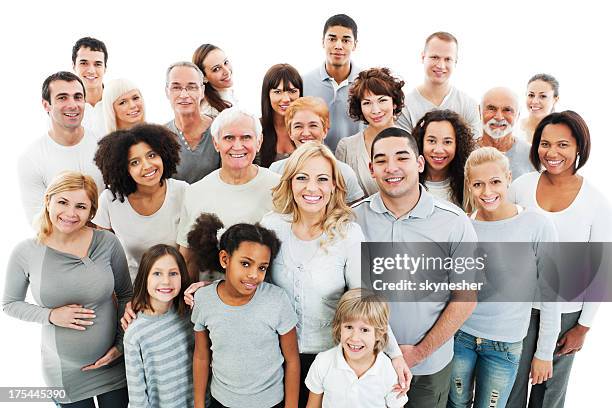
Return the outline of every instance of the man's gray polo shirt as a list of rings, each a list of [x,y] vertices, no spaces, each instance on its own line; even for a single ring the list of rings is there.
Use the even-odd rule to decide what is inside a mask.
[[[327,73],[324,63],[318,68],[308,73],[303,76],[304,86],[304,96],[314,96],[322,98],[328,105],[330,116],[330,128],[324,142],[334,153],[338,143],[341,138],[350,136],[360,131],[364,126],[358,121],[351,119],[348,113],[348,90],[361,70],[354,65],[351,61],[351,70],[347,79],[337,89],[334,85],[335,80]]]
[[[448,257],[473,257],[477,237],[469,219],[460,208],[450,203],[436,199],[420,186],[420,198],[413,210],[398,219],[386,208],[378,192],[353,206],[357,222],[361,227],[367,241],[374,242],[431,242],[448,243]],[[450,296],[450,291],[446,295],[447,302],[402,302],[390,303],[391,314],[390,321],[391,327],[399,344],[416,345],[433,326],[444,309]],[[425,360],[411,369],[413,375],[428,375],[437,373],[449,364],[453,356],[453,339],[452,337]],[[449,282],[460,281],[460,276],[454,273],[449,273]]]

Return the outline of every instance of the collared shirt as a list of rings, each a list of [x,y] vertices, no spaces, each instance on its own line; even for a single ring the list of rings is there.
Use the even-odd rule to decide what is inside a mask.
[[[413,210],[398,219],[386,208],[379,192],[352,206],[358,222],[368,242],[425,242],[440,243],[447,255],[453,258],[466,257],[473,257],[477,238],[470,220],[460,208],[450,203],[435,198],[421,186],[419,199]],[[450,292],[441,292],[446,300],[431,302],[404,302],[390,303],[391,315],[390,324],[399,344],[417,345],[436,322],[450,299]],[[451,361],[453,353],[453,341],[452,337],[421,363],[412,368],[412,373],[416,375],[428,375],[436,373],[442,369]],[[459,274],[448,273],[448,282],[461,281]]]
[[[351,62],[351,70],[347,79],[338,84],[327,72],[324,63],[318,68],[308,73],[303,76],[304,84],[304,95],[321,97],[327,104],[329,109],[330,119],[329,130],[323,142],[334,152],[340,139],[354,134],[362,130],[364,126],[359,121],[355,121],[349,117],[348,110],[348,90],[361,70]]]
[[[359,378],[345,360],[341,344],[336,347],[318,354],[309,370],[305,383],[309,390],[317,394],[323,393],[322,408],[370,408],[403,407],[407,400],[406,396],[397,399],[397,393],[392,392],[392,388],[397,382],[397,376],[389,358],[382,352],[378,353],[374,364]]]

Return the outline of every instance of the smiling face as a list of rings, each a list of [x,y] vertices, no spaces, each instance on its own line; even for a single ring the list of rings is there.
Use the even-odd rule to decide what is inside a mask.
[[[541,80],[536,80],[529,83],[527,89],[526,105],[530,116],[536,117],[540,120],[552,112],[559,97],[555,97],[553,87],[548,82]]]
[[[509,135],[512,133],[515,122],[519,115],[518,106],[515,98],[511,92],[504,88],[496,88],[486,93],[482,100],[482,106],[483,131],[493,139],[498,139]]]
[[[150,304],[154,311],[167,310],[174,298],[180,294],[181,288],[181,279],[180,270],[175,258],[171,255],[167,254],[156,260],[149,272],[147,280],[147,292],[149,296]]]
[[[290,104],[290,103],[300,97],[300,90],[290,83],[286,87],[281,79],[279,85],[269,91],[270,104],[275,113],[279,115],[284,116],[286,111]]]
[[[106,70],[104,59],[104,51],[93,51],[89,48],[83,46],[78,50],[73,68],[75,72],[82,80],[86,88],[90,89],[102,87],[103,78]]]
[[[548,173],[555,175],[569,175],[574,173],[576,159],[578,152],[578,145],[576,140],[572,134],[571,130],[566,124],[549,124],[544,127],[538,149],[538,153],[540,161]]]
[[[343,353],[346,360],[355,362],[370,359],[374,356],[374,347],[376,343],[376,335],[375,328],[364,321],[359,319],[359,320],[348,321],[342,322],[340,332],[340,343],[343,349]]]
[[[361,100],[361,108],[363,116],[369,124],[371,126],[378,129],[383,129],[392,126],[394,121],[393,112],[396,106],[394,105],[391,97],[387,95],[375,95],[368,91],[367,91]]]
[[[354,37],[352,29],[341,26],[332,26],[327,29],[323,39],[323,48],[325,49],[326,57],[326,64],[331,67],[343,67],[350,64],[350,58],[351,54],[356,48],[356,41]]]
[[[123,94],[113,102],[113,108],[115,112],[117,127],[117,129],[127,129],[136,124],[143,123],[144,121],[144,105],[142,97],[140,93],[136,88]]]
[[[442,173],[447,171],[450,164],[455,157],[456,149],[456,141],[454,129],[450,122],[446,121],[440,121],[436,122],[430,122],[427,126],[423,140],[423,155],[428,167],[428,171]]]
[[[69,235],[83,228],[90,219],[91,209],[92,204],[85,190],[73,190],[60,192],[51,196],[47,209],[53,228],[53,232]]]
[[[230,62],[223,51],[217,48],[209,52],[203,60],[205,78],[208,82],[207,85],[210,85],[217,90],[222,90],[230,88],[233,86],[233,81],[232,76],[233,70]]]
[[[168,83],[166,87],[166,94],[176,115],[200,113],[200,104],[204,97],[203,89],[200,83],[200,77],[194,68],[186,66],[177,66],[172,69],[168,75]]]
[[[439,85],[447,82],[450,78],[455,68],[457,57],[457,44],[452,41],[446,41],[434,36],[429,41],[426,46],[424,51],[421,56],[424,67],[425,77],[428,82]]]
[[[309,141],[317,141],[321,144],[327,133],[327,130],[324,126],[321,117],[311,110],[299,110],[294,115],[289,125],[289,129],[288,129],[290,138],[297,147]]]
[[[331,194],[335,187],[333,179],[333,171],[331,163],[325,158],[321,156],[316,156],[308,159],[292,178],[291,185],[294,200],[299,211],[305,213],[324,215],[331,198]]]
[[[507,193],[511,180],[510,174],[506,172],[502,165],[494,161],[489,161],[472,167],[469,171],[469,192],[472,196],[472,198],[475,208],[480,211],[492,213],[507,203]]]
[[[404,198],[412,194],[418,195],[419,187],[419,173],[423,171],[424,167],[424,160],[422,156],[418,155],[410,146],[407,138],[401,137],[388,137],[377,141],[372,147],[373,151],[373,160],[370,164],[371,175],[375,180],[379,188],[381,196],[386,199],[394,200]]]
[[[241,170],[246,168],[252,164],[256,154],[261,146],[262,138],[257,135],[254,128],[253,119],[247,116],[241,115],[238,119],[219,130],[219,138],[213,138],[214,146],[221,156],[222,168],[230,170]]]
[[[128,172],[137,185],[148,186],[152,186],[159,185],[162,177],[164,168],[161,156],[151,148],[151,146],[144,142],[140,142],[131,146],[128,151]]]
[[[85,100],[83,88],[78,81],[69,81],[57,80],[50,83],[49,87],[50,95],[50,102],[43,100],[43,107],[50,117],[52,122],[52,126],[57,126],[66,130],[72,130],[80,127],[83,117]]]
[[[271,253],[270,248],[259,243],[247,241],[243,241],[234,252],[230,256],[227,251],[221,250],[219,254],[220,263],[225,270],[225,289],[232,297],[236,298],[251,299],[254,295],[258,285],[264,280],[270,261]]]

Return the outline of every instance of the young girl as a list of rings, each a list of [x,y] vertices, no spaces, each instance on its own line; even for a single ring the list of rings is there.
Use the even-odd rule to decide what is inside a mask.
[[[193,361],[193,371],[195,407],[203,408],[210,367],[212,367],[211,392],[213,399],[211,407],[297,407],[300,370],[296,332],[297,318],[283,290],[264,281],[267,270],[278,252],[280,244],[274,233],[257,224],[236,224],[227,229],[217,241],[217,233],[223,226],[220,220],[213,214],[203,214],[197,219],[194,230],[198,232],[194,248],[200,270],[225,270],[225,280],[218,281],[196,292],[192,320],[195,325],[195,349]]]
[[[472,136],[472,130],[458,114],[450,110],[436,110],[427,113],[417,123],[413,131],[413,135],[417,141],[420,152],[425,159],[425,170],[419,175],[420,183],[424,185],[432,195],[461,206],[464,199],[464,166],[468,156],[475,146]]]
[[[536,289],[543,280],[544,267],[550,255],[550,243],[558,240],[553,223],[543,215],[530,208],[525,209],[509,201],[508,192],[511,176],[507,156],[492,147],[482,147],[472,152],[467,160],[465,168],[465,207],[471,218],[480,243],[504,242],[502,256],[488,256],[486,264],[486,277],[491,287],[512,288],[513,293],[519,293],[525,301],[500,297],[503,302],[486,301],[481,295],[477,307],[455,335],[454,350],[449,398],[447,407],[470,407],[473,399],[474,407],[486,407],[494,402],[498,408],[505,407],[514,383],[521,357],[523,340],[527,334],[530,318],[531,306],[536,294]],[[531,375],[535,383],[545,381],[552,376],[552,359],[560,322],[560,311],[558,303],[543,302],[538,347],[531,363]],[[483,244],[488,253],[499,247]],[[511,256],[512,252],[521,256]]]
[[[397,376],[390,359],[382,352],[388,341],[387,326],[388,328],[389,310],[388,305],[373,294],[363,293],[361,289],[351,289],[341,297],[332,323],[333,337],[336,347],[318,354],[308,372],[306,384],[310,391],[307,408],[346,407],[403,407],[407,400],[405,395],[398,397],[395,387]]]
[[[186,264],[178,250],[171,246],[158,243],[143,254],[136,279],[132,307],[139,317],[127,328],[124,340],[124,347],[130,407],[164,407],[193,406],[192,379],[192,357],[194,345],[193,330],[181,294],[187,287],[189,283]]]

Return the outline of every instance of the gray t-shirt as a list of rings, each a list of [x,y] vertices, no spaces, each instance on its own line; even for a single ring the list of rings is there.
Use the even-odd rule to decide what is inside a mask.
[[[211,341],[212,361],[212,373],[211,390],[212,396],[222,404],[229,407],[255,407],[268,408],[277,404],[284,399],[284,361],[279,342],[279,335],[284,335],[294,328],[297,323],[297,318],[286,294],[280,287],[264,282],[260,283],[251,301],[243,306],[231,306],[223,303],[217,292],[219,281],[197,291],[195,295],[195,305],[192,315],[195,331],[207,330]]]
[[[507,157],[509,161],[513,180],[514,180],[526,173],[535,171],[529,159],[530,150],[531,146],[521,138],[515,138],[515,142],[511,149],[504,153]]]
[[[172,176],[174,179],[186,181],[187,183],[192,184],[200,180],[213,171],[221,167],[220,157],[213,144],[210,128],[203,133],[199,145],[193,150],[189,149],[185,142],[181,138],[181,133],[176,126],[173,119],[164,125],[177,135],[177,140],[180,146],[180,162],[177,168],[176,173]]]
[[[435,198],[421,186],[419,200],[413,210],[398,219],[386,208],[378,192],[353,206],[357,222],[361,227],[367,242],[426,242],[439,243],[451,258],[474,257],[476,234],[466,214],[458,207],[450,203]],[[450,299],[450,292],[439,291],[447,301],[390,302],[389,306],[391,311],[390,324],[398,343],[413,345],[419,343],[436,322]],[[413,375],[428,375],[440,372],[453,358],[453,338],[451,338],[421,363],[411,368]],[[449,273],[448,282],[461,281],[460,276],[455,273]]]

